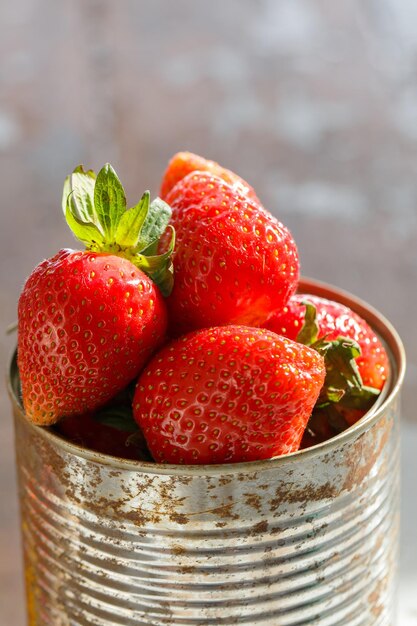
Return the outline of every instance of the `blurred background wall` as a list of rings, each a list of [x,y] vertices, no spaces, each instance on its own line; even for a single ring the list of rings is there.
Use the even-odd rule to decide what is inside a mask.
[[[409,362],[404,398],[404,418],[416,421],[413,395],[417,380],[417,334],[414,320],[417,304],[417,3],[413,0],[209,0],[117,0],[19,0],[2,0],[0,7],[0,244],[1,255],[0,338],[4,364],[15,339],[4,335],[3,329],[16,318],[16,302],[23,282],[35,263],[74,243],[59,211],[63,178],[80,162],[97,169],[107,160],[115,166],[133,203],[147,187],[156,195],[162,171],[173,152],[185,149],[207,156],[238,172],[254,186],[265,205],[291,229],[300,249],[303,274],[334,283],[367,299],[393,321],[406,343]],[[7,625],[23,624],[11,426],[6,392],[2,387],[0,439],[1,503],[0,544],[3,566],[0,573],[0,599],[4,601]]]

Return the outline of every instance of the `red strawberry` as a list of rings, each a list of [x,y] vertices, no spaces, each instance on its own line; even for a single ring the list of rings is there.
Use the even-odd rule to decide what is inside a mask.
[[[215,162],[189,152],[179,152],[172,157],[164,174],[161,185],[160,194],[161,198],[165,199],[173,187],[188,174],[195,171],[204,171],[215,175],[221,178],[241,193],[248,196],[254,201],[260,203],[253,188],[243,179],[233,172],[221,166]]]
[[[306,447],[325,440],[347,428],[363,417],[375,401],[383,386],[389,371],[389,362],[387,354],[379,339],[363,319],[347,307],[339,303],[315,296],[298,294],[292,297],[283,311],[275,314],[269,319],[267,325],[269,329],[310,346],[320,351],[324,356],[327,370],[326,383],[311,417],[301,447]]]
[[[342,304],[316,296],[310,295],[297,294],[292,297],[283,310],[277,312],[271,316],[265,325],[265,327],[279,334],[295,340],[304,322],[306,308],[303,302],[307,301],[312,303],[317,310],[318,338],[326,336],[329,341],[333,340],[340,336],[347,337],[356,341],[361,349],[361,354],[356,360],[363,384],[381,390],[389,373],[389,360],[386,352],[380,340],[366,322],[357,314]]]
[[[45,424],[53,423],[62,415],[71,415],[91,410],[107,401],[134,378],[163,337],[166,329],[166,313],[163,299],[154,283],[128,260],[109,254],[61,250],[56,256],[41,263],[31,274],[20,297],[18,310],[19,328],[18,354],[24,404],[27,415],[36,423]]]
[[[226,326],[196,331],[173,341],[156,354],[139,377],[133,403],[134,417],[142,429],[150,451],[156,461],[163,462],[194,464],[235,462],[268,458],[297,450],[306,425],[325,378],[324,359],[314,350],[265,330],[238,326]]]
[[[86,414],[70,416],[62,419],[56,426],[56,430],[68,440],[73,443],[100,453],[133,460],[142,460],[147,461],[151,460],[146,448],[146,444],[140,430],[136,428],[135,432],[127,432],[106,424],[102,424],[96,421],[94,414],[86,413]]]
[[[55,430],[71,442],[81,446],[101,453],[128,459],[150,461],[151,459],[142,433],[133,419],[130,406],[112,404],[95,413],[89,413],[71,416],[64,418],[55,426]]]
[[[168,195],[167,199],[172,209],[172,223],[176,231],[176,249],[174,254],[175,282],[173,292],[167,301],[170,313],[173,333],[178,334],[198,328],[228,324],[261,325],[274,310],[282,308],[296,289],[299,275],[299,264],[296,246],[289,231],[270,214],[226,183],[220,178],[204,172],[195,172],[188,175],[176,185]]]
[[[32,273],[26,283],[19,300],[18,315],[18,359],[24,407],[28,418],[39,425],[54,424],[60,417],[92,411],[105,403],[137,376],[148,358],[161,342],[166,331],[166,308],[161,294],[152,280],[141,269],[159,281],[161,288],[168,292],[170,287],[169,268],[169,253],[161,257],[147,257],[143,254],[156,247],[158,238],[165,227],[171,213],[165,204],[149,204],[149,194],[145,194],[137,206],[126,211],[126,202],[120,181],[110,166],[105,166],[97,176],[78,168],[66,182],[64,190],[64,207],[68,223],[78,237],[87,243],[88,251],[61,250],[56,256],[41,263]]]

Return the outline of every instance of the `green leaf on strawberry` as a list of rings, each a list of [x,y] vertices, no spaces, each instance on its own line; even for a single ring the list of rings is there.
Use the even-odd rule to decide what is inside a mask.
[[[115,232],[122,216],[126,209],[126,198],[123,187],[115,171],[110,164],[106,163],[98,173],[94,188],[94,206],[99,222],[103,227],[105,236],[107,241],[112,241],[115,237]]]
[[[305,307],[305,318],[304,323],[297,336],[297,341],[306,345],[316,350],[323,356],[326,369],[326,378],[313,412],[324,411],[330,423],[336,432],[340,432],[348,426],[345,419],[344,409],[368,410],[378,397],[380,390],[363,384],[356,360],[361,354],[361,349],[358,343],[353,339],[341,336],[333,340],[328,340],[326,335],[318,339],[319,329],[316,313],[316,307],[306,299],[301,302]]]
[[[141,232],[149,210],[150,193],[147,190],[142,196],[139,202],[133,207],[127,210],[121,215],[114,238],[117,244],[122,247],[133,248],[133,249],[137,247],[141,236]]]
[[[316,309],[314,305],[306,300],[301,303],[305,305],[305,314],[304,321],[303,325],[296,338],[297,342],[310,346],[317,341],[318,336],[319,332],[319,327],[317,321]]]
[[[92,169],[85,172],[83,166],[79,165],[70,176],[66,178],[64,183],[62,203],[65,213],[67,206],[67,201],[71,193],[71,198],[72,212],[76,220],[82,223],[86,223],[91,221],[99,228],[99,224],[94,211],[94,190],[96,178],[96,174]]]
[[[355,397],[355,408],[368,408],[379,394],[379,390],[363,385],[355,360],[361,353],[359,346],[354,340],[343,337],[330,341],[321,339],[310,345],[324,357],[326,368],[326,377],[324,386],[318,400],[318,407],[323,407],[331,403],[339,403],[349,407],[351,402]]]
[[[158,255],[141,255],[140,268],[157,284],[164,295],[171,293],[173,285],[173,279],[172,256],[175,245],[175,229],[171,226],[167,226],[171,232],[171,238],[166,252]],[[149,251],[152,247],[153,244],[145,250]]]
[[[171,260],[175,239],[172,227],[171,243],[164,254],[157,254],[158,240],[166,229],[171,216],[171,209],[165,202],[158,198],[151,202],[149,191],[145,192],[139,202],[128,210],[124,189],[115,171],[110,164],[106,164],[97,175],[91,170],[85,171],[80,164],[65,181],[62,204],[67,223],[76,237],[83,242],[88,250],[99,252],[108,252],[128,258],[134,265],[146,273],[159,287],[164,296],[170,294],[173,284],[173,266]]]
[[[91,170],[85,172],[81,164],[74,170],[73,174],[67,177],[64,182],[62,201],[62,205],[67,223],[76,237],[80,240],[88,247],[93,245],[100,247],[105,245],[104,233],[95,211],[94,202],[94,189],[96,178],[96,174]]]
[[[168,204],[159,198],[155,198],[149,205],[146,219],[140,232],[141,251],[151,254],[155,254],[158,240],[164,232],[171,218],[172,211]],[[152,246],[156,244],[156,247],[151,251]]]
[[[157,254],[158,239],[166,228],[170,213],[170,207],[161,201],[150,203],[149,192],[145,193],[137,205],[128,210],[123,187],[113,168],[107,163],[97,175],[79,165],[65,181],[62,206],[72,232],[86,245],[86,251],[61,250],[53,257],[42,262],[34,269],[26,282],[19,299],[18,314],[18,361],[22,387],[22,399],[28,419],[39,425],[51,425],[63,418],[73,418],[97,411],[136,378],[151,354],[163,342],[167,326],[166,304],[162,296],[170,293],[173,283],[173,269],[171,259],[175,238],[171,227],[171,241],[164,254]],[[108,426],[119,422],[120,415],[112,411],[101,416]],[[132,424],[124,419],[119,425],[132,432]]]

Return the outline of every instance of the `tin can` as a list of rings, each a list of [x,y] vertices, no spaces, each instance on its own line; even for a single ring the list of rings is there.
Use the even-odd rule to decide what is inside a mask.
[[[190,626],[247,624],[251,626],[394,626],[395,612],[399,509],[399,394],[404,374],[405,360],[402,344],[394,329],[379,313],[350,295],[320,283],[304,279],[299,290],[341,301],[363,316],[385,342],[391,361],[392,373],[383,398],[353,427],[324,443],[293,454],[257,462],[210,466],[178,466],[125,460],[93,452],[66,441],[50,429],[33,426],[25,418],[19,398],[16,360],[11,364],[10,391],[14,409],[17,459],[29,626]]]

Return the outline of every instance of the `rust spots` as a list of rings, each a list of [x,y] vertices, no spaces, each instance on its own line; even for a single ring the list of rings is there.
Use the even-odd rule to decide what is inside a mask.
[[[378,581],[375,587],[372,592],[368,596],[368,600],[370,607],[371,612],[374,617],[377,618],[384,612],[385,605],[384,598],[386,594],[387,582],[388,577],[386,575],[383,579]]]
[[[324,500],[330,500],[338,495],[340,490],[336,485],[329,482],[327,482],[321,485],[316,485],[313,483],[301,489],[294,483],[290,483],[278,486],[275,493],[275,498],[271,499],[269,503],[272,511],[275,511],[280,508],[284,504],[296,504],[300,503],[307,506],[311,502],[318,502]]]
[[[220,476],[218,482],[219,485],[222,486],[226,486],[232,483],[233,479],[233,477],[225,475],[226,476]]]
[[[110,470],[108,474],[110,478],[119,479],[121,478],[122,474],[123,473],[119,470]]]
[[[254,536],[260,535],[266,533],[268,529],[268,524],[267,520],[264,520],[259,522],[253,526],[250,532],[251,535]]]
[[[197,569],[195,566],[189,565],[182,565],[177,570],[179,574],[188,575],[193,574],[195,573]]]
[[[246,493],[242,495],[244,495],[246,504],[254,509],[258,512],[260,512],[262,503],[262,499],[261,496],[256,493]]]
[[[171,547],[171,551],[173,555],[178,556],[182,556],[186,554],[187,552],[183,545],[176,544]]]
[[[193,477],[184,475],[182,476],[180,475],[175,478],[174,482],[180,484],[184,486],[187,486],[191,484],[193,480]]]
[[[387,415],[376,427],[329,453],[259,471],[233,473],[229,467],[226,474],[167,475],[120,469],[71,454],[57,439],[50,441],[36,430],[17,423],[18,459],[22,498],[28,498],[27,484],[46,501],[52,493],[50,515],[62,515],[69,530],[82,538],[84,545],[77,545],[77,562],[72,562],[73,554],[58,555],[68,572],[67,585],[58,586],[55,601],[63,604],[69,601],[65,593],[88,573],[90,551],[98,542],[95,531],[104,536],[113,551],[97,568],[96,581],[111,587],[113,573],[124,573],[127,541],[135,542],[135,556],[141,559],[143,550],[148,560],[154,547],[160,550],[162,536],[177,581],[183,585],[204,583],[224,567],[226,557],[231,556],[232,568],[235,564],[235,547],[251,553],[262,552],[262,564],[267,567],[288,551],[289,542],[295,550],[308,549],[312,538],[316,546],[334,531],[333,521],[326,525],[327,513],[331,514],[334,501],[345,489],[358,495],[358,508],[369,506],[366,489],[368,477],[383,476],[388,469],[384,462],[391,444],[392,422]],[[364,552],[355,551],[347,564],[351,571],[369,569],[375,561],[382,565],[380,579],[388,572],[388,578],[368,584],[362,598],[368,614],[380,619],[386,608],[392,578],[394,551],[387,547],[393,544],[397,526],[396,511],[389,511],[392,521],[389,532],[386,525],[374,533]],[[31,549],[39,539],[32,529],[26,541],[28,605],[30,626],[35,625],[43,596],[36,597],[39,587],[37,563]],[[319,592],[329,584],[317,550],[314,574]],[[196,554],[195,530],[210,541],[215,537],[215,552],[208,555],[207,545],[202,545],[205,554]],[[338,544],[327,558],[326,567],[335,569],[345,557]],[[160,605],[168,624],[170,590],[166,590]],[[337,592],[349,594],[349,585],[340,576]],[[291,533],[301,527],[303,537],[297,544]],[[60,571],[48,565],[50,573],[57,579]],[[177,617],[175,599],[171,604],[173,619]],[[230,579],[227,583],[228,594],[235,589]]]
[[[349,469],[343,484],[342,489],[350,492],[357,488],[362,486],[365,480],[371,473],[373,468],[377,462],[381,465],[384,461],[382,454],[387,444],[390,440],[393,426],[393,420],[385,416],[369,431],[360,436],[350,450],[350,456],[347,460],[347,464]]]
[[[189,521],[187,515],[183,514],[174,511],[170,513],[169,514],[169,519],[173,522],[184,525],[188,523]]]

